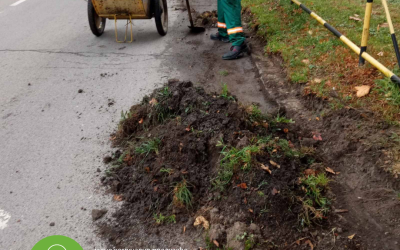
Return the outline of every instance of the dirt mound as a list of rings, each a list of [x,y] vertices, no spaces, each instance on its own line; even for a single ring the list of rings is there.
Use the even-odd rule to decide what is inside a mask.
[[[214,11],[206,11],[200,14],[197,14],[195,18],[196,27],[197,26],[209,28],[213,28],[217,27],[218,19],[218,15],[216,10],[212,10]]]
[[[281,116],[265,117],[256,106],[241,107],[224,87],[221,94],[207,94],[201,87],[194,87],[192,83],[172,80],[165,87],[155,90],[150,97],[145,97],[140,105],[133,106],[129,112],[124,112],[117,132],[112,138],[115,146],[119,148],[112,157],[107,177],[103,177],[103,183],[109,185],[117,201],[124,200],[123,206],[114,214],[115,222],[102,225],[102,232],[113,246],[130,248],[144,246],[158,247],[162,244],[177,244],[183,241],[186,248],[205,247],[212,249],[223,246],[235,249],[273,249],[277,247],[289,247],[288,249],[307,249],[330,231],[330,203],[331,197],[328,186],[327,168],[317,161],[313,147],[300,145],[290,128],[294,121]],[[355,239],[343,245],[346,249],[358,249]],[[315,136],[313,144],[320,142]],[[197,230],[192,226],[197,223]]]

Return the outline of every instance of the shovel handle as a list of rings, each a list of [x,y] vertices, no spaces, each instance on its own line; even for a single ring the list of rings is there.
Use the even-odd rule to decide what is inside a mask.
[[[193,22],[191,10],[189,0],[186,0],[187,9],[188,9],[189,18],[191,26],[192,27],[194,27],[194,23]]]

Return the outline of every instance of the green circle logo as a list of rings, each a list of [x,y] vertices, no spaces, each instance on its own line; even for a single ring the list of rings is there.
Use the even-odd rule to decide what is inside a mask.
[[[77,242],[72,239],[65,236],[57,235],[53,236],[50,236],[43,239],[36,244],[32,249],[33,250],[83,250],[83,249]]]

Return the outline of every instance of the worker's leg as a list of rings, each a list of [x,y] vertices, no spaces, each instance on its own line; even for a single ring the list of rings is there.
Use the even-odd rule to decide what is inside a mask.
[[[223,60],[230,60],[239,58],[242,53],[248,51],[247,43],[246,45],[245,41],[245,37],[243,31],[241,20],[241,0],[223,0],[224,4],[223,3],[225,19],[227,26],[227,30],[229,37],[230,41],[232,44],[231,50],[227,53],[223,55]]]
[[[221,36],[226,37],[228,36],[227,31],[227,26],[225,22],[225,18],[223,2],[225,0],[218,0],[218,31]]]
[[[210,36],[212,40],[219,40],[225,42],[229,42],[229,37],[227,31],[227,27],[225,21],[224,9],[223,2],[225,0],[218,0],[218,33],[214,34],[213,34]]]
[[[221,0],[225,3],[223,4],[224,10],[224,15],[227,27],[227,31],[231,42],[233,46],[241,46],[245,41],[245,37],[243,31],[241,19],[241,0]]]

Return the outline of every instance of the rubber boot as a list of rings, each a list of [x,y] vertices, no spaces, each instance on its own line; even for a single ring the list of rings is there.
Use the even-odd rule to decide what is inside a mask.
[[[232,60],[237,59],[241,56],[243,52],[250,54],[250,52],[249,48],[246,43],[244,43],[240,46],[232,46],[229,52],[223,55],[222,59],[225,60]]]
[[[210,36],[211,40],[216,40],[221,41],[225,43],[229,43],[229,37],[227,36],[225,37],[220,35],[218,31],[216,34],[211,34]]]

